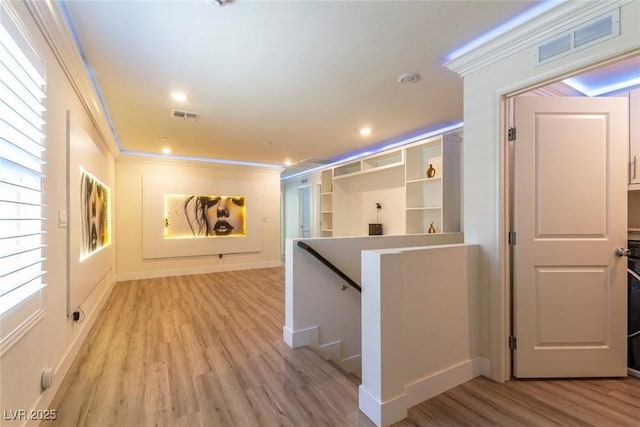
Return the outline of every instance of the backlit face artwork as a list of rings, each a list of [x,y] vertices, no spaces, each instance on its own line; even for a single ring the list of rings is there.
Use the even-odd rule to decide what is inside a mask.
[[[213,233],[218,236],[231,235],[236,229],[236,233],[243,231],[243,218],[244,198],[234,197],[214,197],[207,200],[209,206],[206,212],[206,218],[209,231],[213,230]]]
[[[89,173],[82,171],[81,178],[81,201],[80,206],[81,210],[82,230],[82,245],[81,256],[86,257],[95,252],[110,242],[110,236],[108,218],[109,189],[103,184]]]
[[[245,226],[245,198],[241,196],[207,196],[191,195],[187,196],[173,195],[165,195],[165,238],[204,237],[229,236],[242,236],[246,235]]]

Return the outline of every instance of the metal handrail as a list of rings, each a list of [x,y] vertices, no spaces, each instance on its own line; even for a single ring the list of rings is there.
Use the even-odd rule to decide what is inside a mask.
[[[312,248],[307,244],[299,240],[297,243],[298,246],[308,252],[330,269],[351,286],[359,292],[361,292],[361,286],[356,282],[349,277],[337,267]],[[346,290],[346,286],[343,285],[342,290]]]

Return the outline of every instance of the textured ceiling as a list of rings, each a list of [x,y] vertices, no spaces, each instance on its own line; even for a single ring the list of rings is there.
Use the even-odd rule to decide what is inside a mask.
[[[399,140],[414,134],[462,121],[462,79],[442,65],[448,53],[537,3],[529,1],[234,1],[222,7],[204,0],[193,1],[69,1],[62,4],[108,113],[122,152],[160,153],[163,146],[170,146],[173,155],[278,164],[314,159],[335,159],[367,148]],[[171,118],[172,108],[201,114],[197,122]],[[405,72],[418,72],[423,77],[415,84],[399,84],[396,77]],[[190,98],[184,103],[173,102],[168,95],[174,89],[184,90]],[[365,124],[373,129],[371,136],[361,137],[357,130]]]

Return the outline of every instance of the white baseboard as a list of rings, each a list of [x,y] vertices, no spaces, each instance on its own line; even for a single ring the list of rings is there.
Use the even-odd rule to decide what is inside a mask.
[[[406,392],[408,396],[408,402],[409,406],[413,406],[431,398],[474,378],[474,377],[480,375],[475,372],[480,369],[475,366],[480,364],[480,360],[476,365],[474,358],[450,367],[436,373],[430,375],[405,387]]]
[[[342,341],[338,340],[333,342],[320,345],[316,348],[319,354],[326,360],[332,360],[337,363],[341,362],[342,356]]]
[[[279,259],[277,260],[256,262],[254,263],[233,264],[223,265],[211,265],[162,270],[157,270],[133,272],[121,273],[117,274],[117,282],[132,280],[137,280],[188,275],[243,270],[278,267],[282,267],[282,263]]]
[[[346,358],[343,358],[342,340],[338,340],[336,341],[319,345],[307,344],[315,349],[321,356],[324,360],[331,360],[337,364],[342,369],[346,372],[353,373],[359,377],[361,376],[362,367],[361,354],[354,355]],[[305,330],[301,331],[297,331],[297,333],[304,332],[309,335],[307,338],[298,338],[301,341],[317,340],[318,335],[317,328],[315,326],[316,331]],[[285,335],[290,333],[285,326]],[[284,342],[288,342],[286,338]]]
[[[33,408],[35,411],[48,409],[63,380],[66,376],[71,366],[97,319],[98,315],[104,306],[116,282],[115,277],[114,280],[107,286],[99,297],[92,310],[88,313],[86,313],[85,320],[80,324],[81,328],[79,332],[73,340],[67,351],[58,365],[55,369],[54,374],[55,379],[52,386],[48,389],[41,393]],[[37,426],[41,422],[34,419],[27,422],[24,426]]]
[[[304,346],[317,347],[318,345],[318,326],[314,326],[312,327],[294,331],[284,325],[283,330],[283,340],[288,346],[292,348],[296,348]]]
[[[347,372],[353,373],[361,379],[362,373],[362,358],[361,353],[353,356],[342,359],[338,364]]]
[[[383,403],[364,389],[361,384],[359,387],[359,409],[379,427],[385,427],[402,420],[407,417],[407,411],[410,406],[406,401],[406,394],[401,395]]]
[[[479,356],[473,359],[474,367],[473,366],[474,372],[474,378],[478,376],[484,376],[490,379],[491,373],[491,360],[484,356]]]
[[[359,407],[377,426],[387,426],[406,417],[408,408],[430,399],[448,390],[466,382],[489,371],[489,359],[482,356],[474,358],[429,375],[404,387],[404,394],[384,402],[379,401],[368,392],[361,385],[359,391]]]

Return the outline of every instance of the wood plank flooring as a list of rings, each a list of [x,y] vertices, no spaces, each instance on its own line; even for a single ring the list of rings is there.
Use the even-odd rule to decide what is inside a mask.
[[[42,425],[75,426],[350,426],[368,427],[374,425],[358,410],[356,381],[322,359],[309,348],[290,349],[281,341],[284,322],[284,281],[282,268],[263,269],[123,282],[117,284],[51,405],[59,413],[56,421],[45,421]],[[594,380],[514,381],[498,384],[483,378],[478,378],[410,409],[408,418],[395,426],[538,426],[561,425],[590,426],[640,426],[640,381],[634,378]]]

